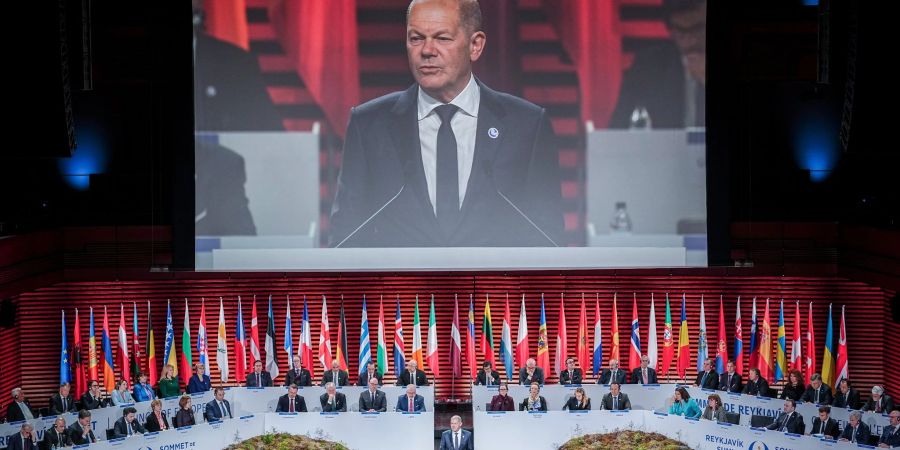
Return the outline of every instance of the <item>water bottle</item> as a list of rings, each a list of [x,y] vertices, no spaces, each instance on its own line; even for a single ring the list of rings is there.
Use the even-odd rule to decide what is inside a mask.
[[[610,228],[612,233],[630,233],[632,230],[632,223],[630,217],[627,212],[626,206],[626,202],[620,201],[616,203],[615,212],[610,223]]]

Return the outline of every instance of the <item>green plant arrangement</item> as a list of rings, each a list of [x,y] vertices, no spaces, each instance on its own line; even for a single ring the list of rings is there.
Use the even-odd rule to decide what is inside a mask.
[[[350,450],[342,444],[322,439],[316,439],[300,435],[294,435],[286,433],[268,433],[230,445],[224,450]]]
[[[638,431],[619,431],[605,434],[589,434],[576,437],[571,439],[561,446],[558,450],[678,450],[689,450],[690,446],[657,433],[649,433]]]

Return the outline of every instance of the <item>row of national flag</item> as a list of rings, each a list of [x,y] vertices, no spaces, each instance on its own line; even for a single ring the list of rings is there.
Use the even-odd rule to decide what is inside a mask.
[[[269,295],[264,361],[260,349],[259,323],[255,296],[252,303],[249,337],[245,330],[242,302],[238,296],[233,342],[229,341],[223,301],[220,297],[216,332],[215,363],[222,383],[243,381],[255,362],[261,360],[274,379],[281,373],[279,361],[291,371],[295,355],[303,367],[313,370],[317,364],[327,371],[335,359],[343,370],[349,370],[355,362],[358,374],[367,371],[367,363],[373,362],[381,375],[387,372],[389,367],[383,299],[379,299],[374,353],[369,328],[367,299],[363,296],[357,360],[351,362],[348,350],[348,329],[341,300],[336,346],[332,344],[326,297],[322,296],[321,320],[315,357],[307,300],[304,296],[298,344],[294,346],[294,328],[291,317],[290,295],[286,300],[285,325],[282,346],[277,349],[272,299]],[[113,390],[116,376],[130,382],[144,372],[155,385],[161,368],[157,366],[150,306],[148,301],[145,346],[141,346],[137,303],[132,304],[131,342],[128,338],[125,304],[120,305],[115,358],[107,308],[103,307],[102,328],[98,339],[93,308],[90,308],[86,364],[83,355],[79,311],[75,309],[74,346],[68,348],[65,310],[62,314],[62,348],[60,362],[60,380],[73,383],[77,396],[86,390],[87,380],[102,380],[106,391]],[[675,338],[668,293],[666,299],[661,358],[659,354],[654,294],[650,296],[647,339],[642,342],[637,295],[633,295],[627,361],[623,360],[620,344],[617,295],[613,295],[608,357],[625,369],[638,368],[644,353],[661,377],[673,371],[682,379],[689,377],[692,360],[699,372],[706,357],[714,357],[717,371],[722,374],[729,359],[723,299],[719,300],[718,325],[713,350],[709,349],[704,300],[701,295],[699,328],[696,337],[696,355],[691,355],[691,338],[686,309],[686,296],[682,295],[680,320]],[[459,300],[455,295],[448,354],[453,377],[462,377],[464,360],[469,370],[468,377],[474,378],[481,363],[488,362],[496,369],[501,361],[508,379],[514,379],[514,368],[523,367],[532,356],[524,293],[520,305],[515,345],[512,340],[512,321],[508,294],[504,300],[498,360],[496,355],[490,297],[485,297],[479,334],[476,338],[475,297],[470,295],[464,333],[460,327]],[[757,301],[754,297],[749,334],[749,367],[759,367],[760,375],[772,382],[786,379],[790,370],[800,370],[807,382],[817,368],[812,306],[810,302],[805,333],[801,334],[800,302],[795,302],[793,334],[789,342],[786,335],[784,301],[780,301],[777,328],[773,336],[769,298],[765,301],[763,316],[757,316]],[[566,322],[565,295],[560,295],[554,360],[551,367],[545,299],[542,293],[536,353],[536,365],[557,374],[566,369],[566,360],[572,356],[581,368],[598,376],[604,363],[602,326],[599,293],[594,298],[593,323],[589,323],[585,294],[581,294],[575,349],[570,349]],[[203,364],[207,376],[211,373],[206,322],[205,299],[201,299],[200,318],[194,343],[191,332],[188,302],[186,298],[180,356],[176,347],[171,302],[167,306],[162,367],[170,365],[186,384],[195,362]],[[418,294],[415,299],[411,351],[407,353],[404,338],[399,294],[394,323],[393,366],[396,376],[404,370],[408,358],[440,377],[441,363],[434,296],[431,296],[426,342],[422,340]],[[849,375],[844,311],[842,306],[838,343],[834,349],[832,310],[830,304],[821,369],[823,380],[831,387]],[[744,333],[738,296],[734,327],[734,359],[738,373],[744,373]],[[234,352],[233,373],[229,353]],[[476,346],[481,360],[476,360]]]

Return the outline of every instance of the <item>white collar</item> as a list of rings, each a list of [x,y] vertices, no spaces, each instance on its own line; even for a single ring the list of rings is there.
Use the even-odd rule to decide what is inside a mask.
[[[448,103],[458,107],[462,113],[477,118],[479,109],[480,99],[480,88],[473,75],[470,75],[470,79],[465,88],[452,100]],[[432,113],[435,108],[445,104],[441,101],[429,96],[419,85],[418,92],[417,111],[418,109],[417,119],[420,121]]]

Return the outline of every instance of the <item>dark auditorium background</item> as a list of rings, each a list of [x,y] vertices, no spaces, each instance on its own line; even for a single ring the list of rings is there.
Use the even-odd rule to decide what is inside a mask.
[[[846,306],[850,376],[866,400],[872,385],[883,384],[892,396],[900,395],[900,304],[899,155],[884,103],[898,78],[879,47],[892,24],[877,2],[820,0],[816,6],[795,0],[751,2],[708,2],[708,148],[709,268],[567,271],[351,273],[211,273],[193,272],[193,135],[191,27],[187,2],[100,2],[65,0],[58,2],[18,2],[8,17],[28,22],[34,33],[12,40],[11,102],[5,102],[9,143],[0,155],[0,411],[5,411],[12,387],[23,386],[35,407],[43,407],[58,385],[59,313],[79,308],[85,337],[87,309],[109,307],[111,326],[117,328],[119,303],[138,302],[142,335],[146,327],[146,301],[152,304],[157,364],[161,365],[167,299],[171,299],[178,342],[185,298],[191,301],[192,334],[196,334],[200,297],[208,300],[207,329],[215,330],[217,298],[225,297],[226,317],[234,317],[236,296],[243,298],[245,321],[249,322],[249,302],[255,295],[262,311],[268,295],[273,295],[279,349],[287,293],[291,296],[295,328],[304,294],[309,300],[313,342],[317,341],[321,296],[327,294],[333,334],[342,295],[347,318],[350,360],[355,361],[362,295],[366,296],[373,335],[379,297],[384,297],[389,355],[396,298],[399,294],[409,349],[415,294],[426,318],[431,294],[435,297],[444,368],[436,384],[435,398],[447,412],[467,408],[469,379],[452,377],[447,356],[454,293],[465,311],[470,293],[475,298],[476,330],[480,330],[484,299],[490,294],[495,344],[499,342],[506,293],[515,332],[522,293],[527,296],[532,355],[536,352],[540,294],[545,293],[552,360],[561,292],[565,294],[570,350],[575,348],[578,311],[583,292],[590,302],[599,294],[606,332],[609,325],[612,295],[619,294],[619,329],[628,329],[633,293],[641,300],[641,320],[649,314],[649,296],[655,295],[657,329],[662,331],[664,295],[669,294],[674,318],[683,292],[692,333],[699,322],[700,297],[704,298],[710,337],[716,334],[719,297],[723,296],[731,354],[735,305],[740,295],[746,331],[751,299],[785,301],[788,338],[793,330],[793,305],[799,300],[803,321],[810,301],[816,317],[817,354],[822,356],[827,305]],[[402,28],[405,0],[357,0],[362,98],[366,99],[411,83],[402,49],[385,44],[385,34]],[[584,239],[584,126],[578,121],[578,96],[555,98],[548,107],[562,137],[561,159],[567,242],[577,245]],[[541,0],[485,0],[500,18],[498,38],[519,41],[523,53],[562,54]],[[626,54],[663,38],[659,0],[623,0],[620,13],[630,29],[622,43]],[[571,63],[545,70],[524,68],[492,83],[521,94],[536,85],[570,93],[578,84]],[[831,118],[819,133],[834,149],[828,167],[807,164],[817,150],[805,154],[796,134],[812,110]],[[340,133],[326,128],[321,153],[322,221],[326,223],[340,162]],[[326,116],[311,97],[298,95],[278,104],[287,124],[305,126]],[[251,52],[265,62],[278,47],[251,26]],[[247,0],[250,25],[266,22],[263,0]],[[267,82],[293,83],[302,94],[302,82],[263,67]],[[493,55],[516,68],[524,55]],[[59,5],[65,6],[65,32],[61,40]],[[609,342],[604,335],[604,361],[608,361]]]

